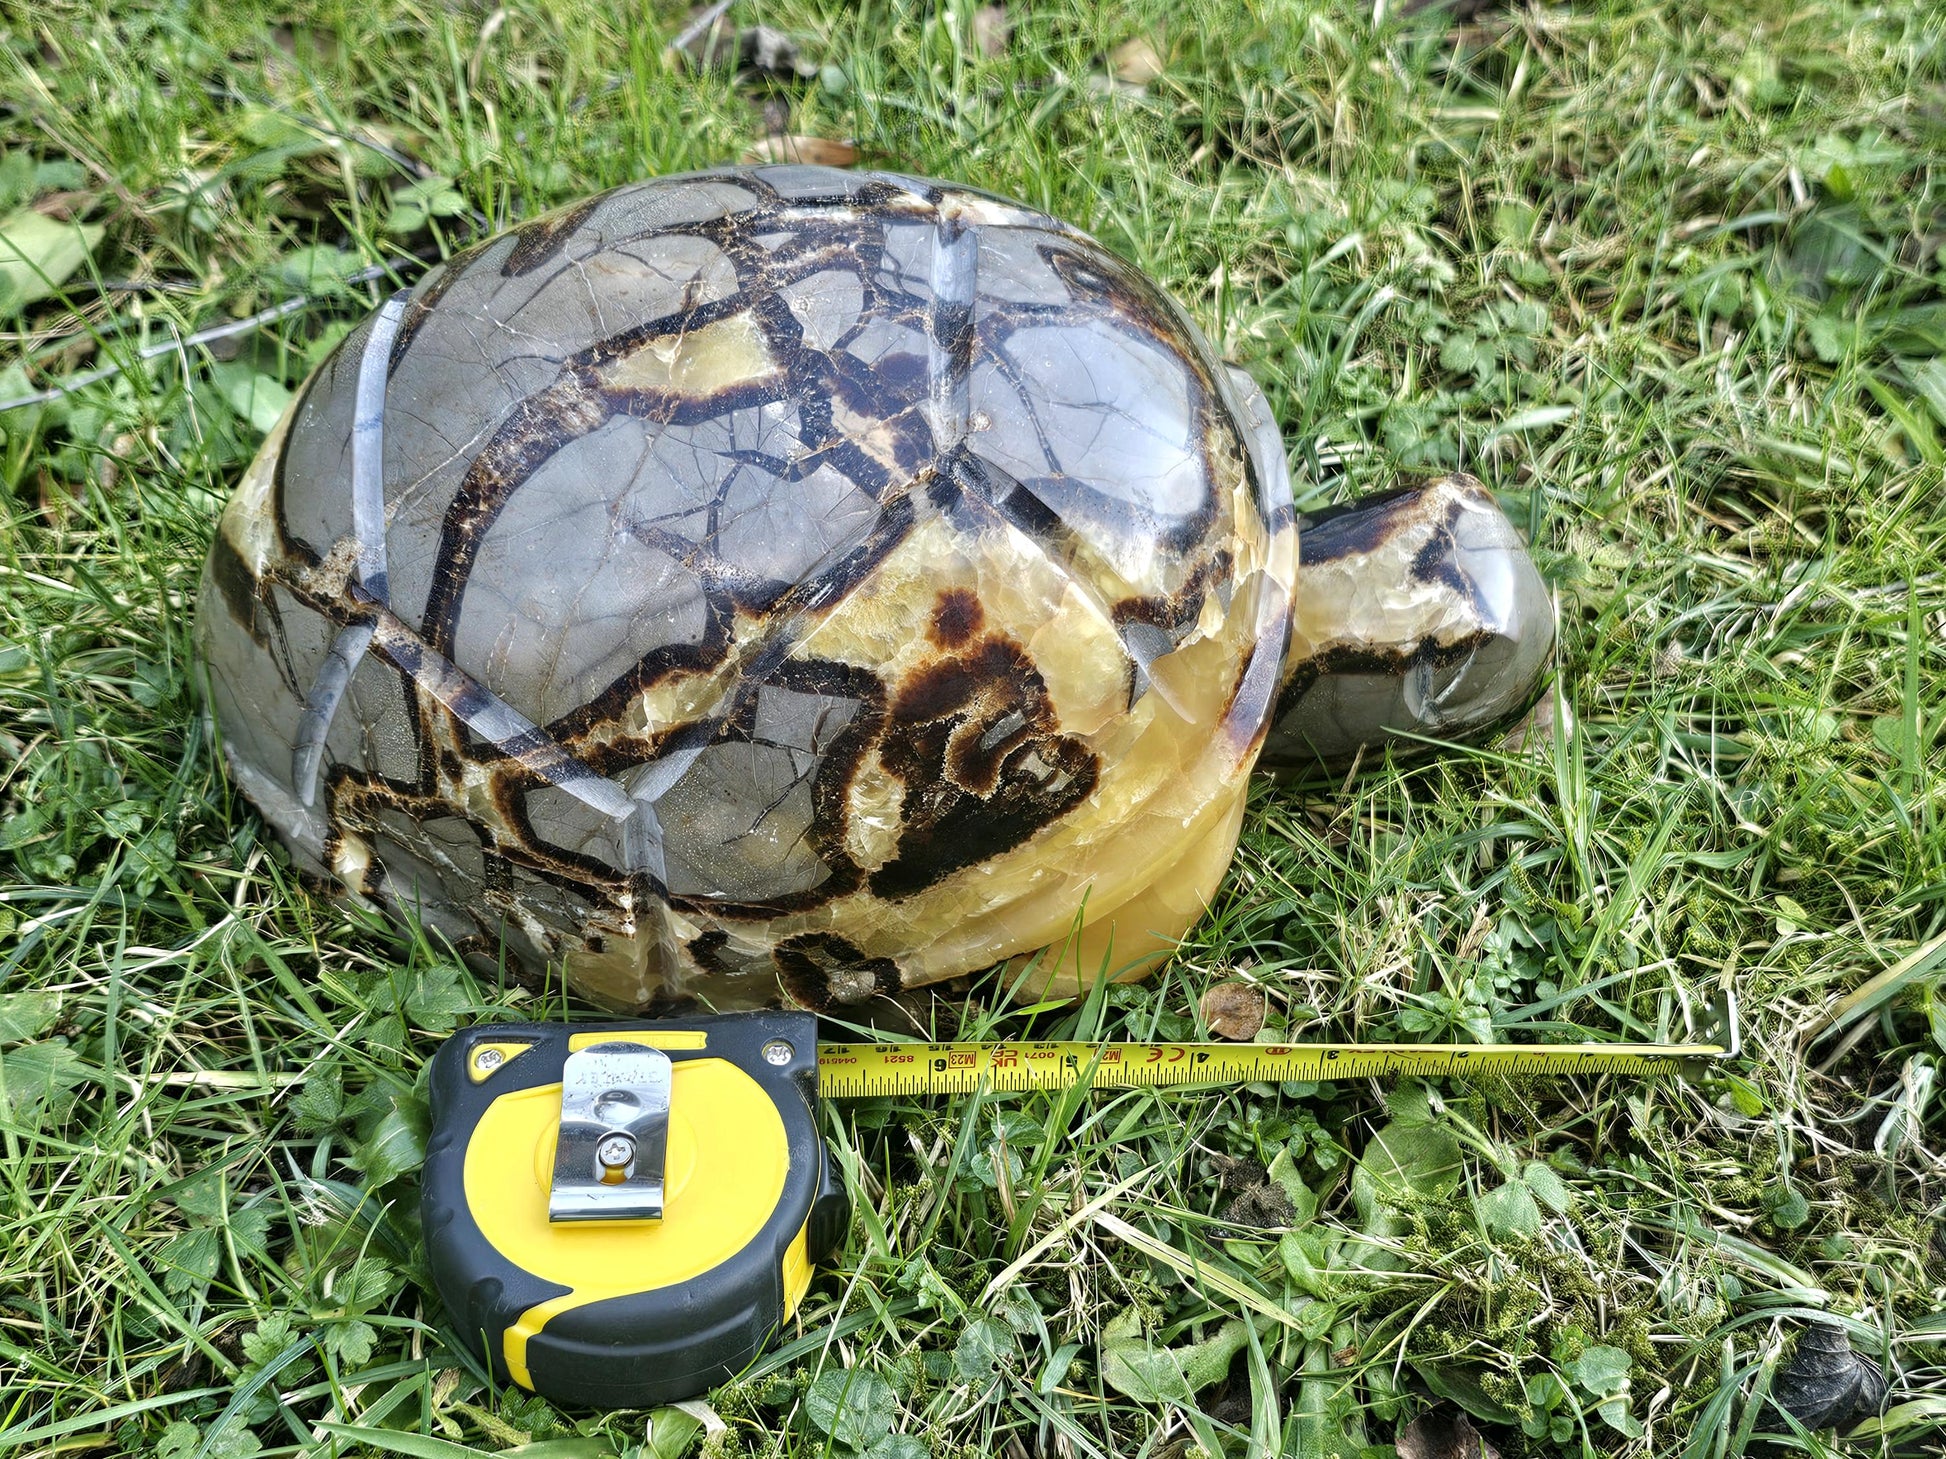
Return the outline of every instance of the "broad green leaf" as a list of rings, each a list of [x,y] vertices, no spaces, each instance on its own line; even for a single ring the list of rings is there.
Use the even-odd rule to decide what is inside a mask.
[[[1624,1350],[1606,1345],[1596,1345],[1588,1348],[1570,1365],[1569,1371],[1579,1385],[1597,1398],[1608,1398],[1626,1389],[1632,1361]]]
[[[1279,1452],[1288,1459],[1356,1459],[1364,1454],[1386,1452],[1367,1449],[1358,1399],[1352,1385],[1333,1375],[1329,1343],[1314,1341],[1305,1346]]]
[[[1806,319],[1806,329],[1814,354],[1823,363],[1835,363],[1844,357],[1848,344],[1855,336],[1855,328],[1849,322],[1829,315],[1815,314]]]
[[[1598,1414],[1607,1424],[1629,1439],[1643,1438],[1645,1431],[1639,1421],[1631,1414],[1627,1397],[1618,1397],[1601,1403],[1597,1408]]]
[[[16,407],[0,414],[0,441],[24,441],[29,439],[45,413],[45,404]],[[30,397],[38,393],[38,388],[19,364],[12,364],[0,369],[0,402]],[[23,650],[15,647],[14,652],[24,654]]]
[[[262,106],[250,106],[243,108],[234,123],[237,138],[260,150],[281,149],[309,145],[316,147],[324,145],[317,134],[294,117],[274,108]]]
[[[1542,1224],[1542,1214],[1533,1194],[1524,1181],[1512,1180],[1476,1199],[1475,1209],[1483,1228],[1491,1235],[1498,1237],[1539,1235]]]
[[[1875,742],[1896,760],[1904,757],[1909,741],[1909,727],[1903,715],[1877,716],[1870,721],[1870,731]],[[1946,420],[1946,402],[1942,402],[1941,409],[1942,420]]]
[[[1294,1284],[1300,1292],[1313,1297],[1326,1297],[1332,1292],[1332,1284],[1322,1239],[1313,1232],[1294,1230],[1285,1233],[1279,1240],[1279,1254]]]
[[[292,1335],[292,1320],[289,1312],[272,1312],[258,1323],[253,1331],[242,1336],[240,1344],[245,1357],[251,1364],[261,1364],[272,1360],[290,1343]]]
[[[954,1363],[959,1373],[970,1382],[984,1382],[993,1376],[1004,1357],[1013,1350],[1013,1336],[1005,1325],[993,1319],[981,1317],[968,1324],[955,1346]]]
[[[80,269],[105,232],[101,226],[58,221],[24,208],[0,223],[0,311],[17,310],[52,294]]]
[[[283,283],[293,291],[317,297],[333,297],[347,293],[349,277],[358,271],[360,263],[356,256],[328,245],[312,245],[295,250],[279,261],[275,271]]]
[[[1211,1337],[1199,1343],[1156,1349],[1141,1330],[1139,1316],[1128,1311],[1105,1328],[1101,1350],[1101,1376],[1111,1388],[1139,1402],[1189,1404],[1197,1391],[1223,1379],[1231,1360],[1248,1342],[1248,1328],[1240,1318],[1227,1322]]]
[[[1279,1187],[1290,1201],[1293,1212],[1293,1224],[1302,1225],[1314,1219],[1318,1205],[1318,1199],[1298,1174],[1290,1145],[1284,1145],[1268,1167],[1268,1178]]]
[[[1475,1369],[1457,1361],[1425,1360],[1412,1365],[1432,1392],[1458,1405],[1474,1418],[1511,1426],[1518,1422],[1518,1414],[1487,1394]]]
[[[364,1321],[355,1320],[336,1324],[325,1331],[325,1346],[350,1369],[360,1369],[370,1361],[376,1338],[376,1331]]]
[[[0,995],[0,1047],[37,1038],[55,1024],[59,1014],[59,997],[52,992],[35,990]]]
[[[1794,1187],[1778,1185],[1765,1192],[1762,1201],[1766,1214],[1780,1230],[1793,1230],[1801,1226],[1810,1218],[1810,1208],[1807,1198]]]
[[[456,1025],[458,1017],[473,1005],[463,985],[461,969],[451,964],[437,964],[416,971],[405,985],[403,1001],[406,1013],[414,1027],[436,1034],[450,1033]]]
[[[1311,1341],[1322,1341],[1332,1332],[1339,1319],[1339,1309],[1335,1304],[1323,1301],[1315,1301],[1301,1307],[1298,1311],[1298,1331]]]
[[[1431,1091],[1422,1080],[1408,1079],[1397,1083],[1386,1096],[1387,1113],[1390,1119],[1400,1125],[1420,1125],[1433,1123],[1437,1117],[1433,1109]]]
[[[291,1107],[298,1130],[310,1133],[334,1129],[346,1113],[341,1072],[335,1067],[329,1067],[308,1076],[291,1100]]]
[[[400,1104],[383,1117],[350,1158],[350,1163],[365,1175],[368,1186],[376,1187],[420,1166],[424,1159],[427,1130],[423,1111]]]
[[[393,195],[391,208],[385,224],[386,231],[398,235],[409,235],[424,227],[431,218],[458,216],[466,211],[466,201],[449,178],[434,176],[411,184]]]
[[[1937,356],[1920,361],[1905,361],[1903,368],[1908,380],[1923,398],[1934,415],[1942,425],[1946,425],[1946,361]]]
[[[202,1228],[173,1236],[157,1250],[154,1259],[160,1269],[163,1289],[176,1296],[199,1288],[213,1278],[221,1261],[222,1251],[220,1235],[215,1229]]]
[[[1069,1343],[1059,1346],[1047,1361],[1036,1390],[1045,1397],[1064,1382],[1073,1363],[1080,1350],[1080,1344]]]
[[[1755,1086],[1735,1075],[1731,1074],[1723,1076],[1732,1102],[1739,1113],[1749,1118],[1754,1118],[1764,1113],[1767,1106],[1762,1094]]]
[[[17,149],[0,153],[0,210],[9,212],[19,204],[29,200],[35,189],[35,162],[31,153]]]
[[[1566,1214],[1575,1204],[1574,1192],[1551,1166],[1541,1161],[1529,1161],[1522,1171],[1522,1180],[1540,1203],[1557,1214]]]
[[[213,1436],[204,1451],[209,1459],[253,1459],[262,1453],[261,1441],[253,1430],[233,1418]]]
[[[647,1421],[647,1441],[637,1452],[637,1459],[679,1459],[688,1452],[705,1426],[700,1419],[682,1409],[674,1407],[660,1407],[649,1413]]]
[[[225,400],[237,414],[260,433],[267,433],[275,426],[292,398],[292,392],[278,380],[261,372],[249,371],[223,385],[222,392]]]
[[[30,805],[0,821],[0,852],[11,851],[27,845],[48,830],[54,818],[50,810],[44,806]]]
[[[804,1408],[813,1425],[845,1447],[865,1451],[891,1431],[897,1412],[897,1396],[888,1381],[867,1369],[832,1369],[820,1374],[804,1397]]]
[[[1506,202],[1496,205],[1492,214],[1492,231],[1501,242],[1523,244],[1532,239],[1538,219],[1537,210],[1529,204],[1518,202]]]
[[[32,187],[35,195],[56,191],[71,191],[80,189],[87,183],[88,173],[82,165],[69,159],[57,158],[39,162],[35,167]]]
[[[73,1101],[72,1091],[87,1079],[91,1068],[65,1044],[56,1040],[21,1045],[0,1055],[0,1116],[16,1128],[33,1129],[49,1118],[58,1119]]]
[[[1479,340],[1471,333],[1461,332],[1449,336],[1442,345],[1439,358],[1442,367],[1456,373],[1473,370],[1480,358]]]
[[[1360,1214],[1368,1223],[1379,1208],[1404,1205],[1414,1200],[1442,1200],[1458,1186],[1462,1156],[1456,1136],[1442,1124],[1408,1124],[1396,1118],[1376,1133],[1353,1172],[1352,1189]]]

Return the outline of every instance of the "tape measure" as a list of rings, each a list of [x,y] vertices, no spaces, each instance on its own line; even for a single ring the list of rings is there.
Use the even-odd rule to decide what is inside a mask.
[[[422,1184],[424,1227],[432,1273],[458,1335],[498,1378],[558,1400],[607,1407],[644,1407],[693,1397],[740,1373],[795,1313],[817,1264],[841,1242],[850,1218],[849,1200],[815,1124],[817,1098],[1047,1090],[1306,1082],[1377,1076],[1664,1074],[1737,1053],[1735,1010],[1726,1001],[1715,1008],[1726,1034],[1714,1043],[1529,1045],[1171,1044],[1065,1042],[819,1045],[813,1014],[760,1013],[593,1025],[487,1024],[452,1037],[435,1056],[430,1077],[433,1124]]]

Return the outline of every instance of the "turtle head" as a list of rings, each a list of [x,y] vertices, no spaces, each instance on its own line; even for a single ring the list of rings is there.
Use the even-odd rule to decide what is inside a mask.
[[[1534,702],[1550,664],[1555,632],[1552,598],[1520,535],[1487,489],[1471,475],[1451,474],[1420,488],[1379,493],[1299,519],[1300,566],[1291,645],[1275,717],[1260,764],[1273,769],[1350,762],[1362,749],[1474,738],[1520,714]]]

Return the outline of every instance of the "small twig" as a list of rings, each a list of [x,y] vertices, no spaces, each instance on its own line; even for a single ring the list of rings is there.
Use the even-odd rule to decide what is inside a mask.
[[[244,334],[323,301],[305,294],[240,319],[199,331],[188,336],[146,346],[138,350],[131,361],[112,363],[70,378],[33,394],[0,401],[0,413],[50,402],[105,379],[112,378],[136,364],[189,348]],[[386,272],[388,265],[373,265],[346,278],[347,285],[368,282]]]
[[[664,48],[664,57],[672,57],[684,51],[687,46],[701,36],[731,9],[736,0],[716,0],[678,33]]]
[[[300,311],[316,301],[308,296],[300,296],[240,320],[203,330],[182,339],[175,338],[138,349],[133,361],[112,363],[84,373],[36,393],[0,402],[0,413],[19,408],[47,403],[102,380],[118,375],[135,364],[175,352],[180,349],[246,333],[261,326]]]

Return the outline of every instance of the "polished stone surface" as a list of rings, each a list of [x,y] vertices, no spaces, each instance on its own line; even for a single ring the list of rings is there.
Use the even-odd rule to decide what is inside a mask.
[[[1149,965],[1196,919],[1229,864],[1249,771],[1277,700],[1297,554],[1284,452],[1263,397],[1152,284],[1074,230],[1017,204],[917,179],[789,166],[657,180],[617,190],[468,250],[352,334],[316,374],[239,486],[213,546],[200,609],[215,714],[234,776],[307,870],[422,919],[473,955],[559,965],[587,997],[624,1009],[695,997],[725,1009],[793,998],[816,1007],[948,977],[1085,935],[1038,970],[1035,992]]]

